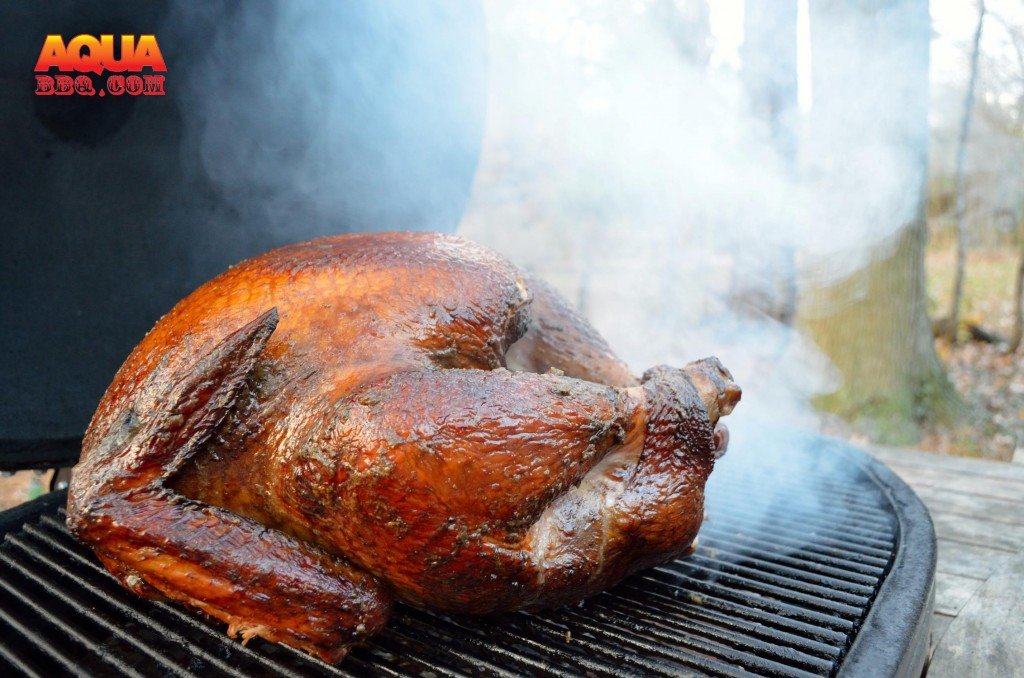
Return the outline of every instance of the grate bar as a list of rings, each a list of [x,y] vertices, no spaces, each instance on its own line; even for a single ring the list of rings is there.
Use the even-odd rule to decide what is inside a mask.
[[[508,656],[518,663],[529,665],[537,664],[525,652],[536,652],[537,657],[550,657],[549,639],[542,639],[534,635],[522,634],[514,622],[515,618],[510,616],[492,619],[482,619],[468,618],[464,621],[453,617],[431,614],[414,608],[402,607],[402,622],[408,622],[414,629],[432,625],[446,628],[453,632],[454,637],[467,633],[473,634],[483,642],[489,641],[493,642],[495,634],[502,637],[510,644],[502,644]],[[588,670],[599,675],[614,675],[615,669],[614,665],[605,664],[590,655],[583,655]],[[549,662],[542,662],[545,671],[565,676],[575,675],[577,671],[568,672]],[[580,657],[571,655],[579,653],[559,646],[558,655],[565,660],[577,661]]]
[[[670,595],[682,587],[686,596],[696,604],[703,604],[707,597],[724,598],[745,607],[762,609],[775,614],[811,624],[817,624],[836,631],[847,632],[852,630],[852,622],[843,618],[808,609],[771,597],[762,596],[752,591],[741,591],[715,583],[695,578],[683,572],[666,572],[648,571],[640,574],[639,579],[652,585],[665,587]],[[665,574],[672,575],[665,578]]]
[[[634,603],[626,604],[611,597],[600,597],[593,602],[594,606],[646,619],[650,623],[673,630],[678,633],[709,634],[724,643],[739,646],[741,641],[751,641],[755,643],[777,644],[781,639],[805,654],[832,662],[839,656],[841,648],[775,629],[767,628],[750,621],[706,614],[692,607],[686,608],[684,615],[679,608],[666,612],[664,606],[655,604],[650,606],[656,609],[658,613]]]
[[[60,633],[67,633],[68,637],[84,648],[89,649],[93,644],[79,632],[67,628],[65,622],[50,611],[21,592],[22,587],[14,586],[0,570],[0,588],[6,591],[28,609],[53,627]],[[49,641],[38,634],[30,632],[29,638],[39,647],[55,658],[70,674],[78,676],[90,676],[87,672],[82,671],[78,666],[79,662],[68,657],[53,647]],[[113,656],[103,655],[101,659],[126,675],[142,677],[139,673],[123,662]],[[16,628],[25,628],[5,614],[4,619],[8,624]]]
[[[465,663],[471,673],[477,668],[485,668],[494,675],[512,678],[519,674],[508,671],[491,661],[490,657],[485,653],[470,652],[464,648],[453,649],[449,648],[449,652]],[[410,618],[408,626],[408,631],[394,632],[412,640],[414,631],[432,640],[436,644],[430,645],[422,643],[429,653],[436,656],[439,661],[444,661],[444,654],[437,650],[450,640],[429,626],[413,624]]]
[[[797,533],[815,540],[824,538],[839,542],[842,548],[853,549],[868,547],[884,552],[891,547],[891,539],[877,534],[873,531],[864,532],[852,526],[844,525],[842,530],[837,530],[834,525],[810,519],[805,520],[804,516],[772,519],[771,513],[759,513],[752,511],[737,510],[729,513],[730,522],[735,529],[740,531],[754,529],[761,531],[761,526],[766,525],[772,532]]]
[[[735,525],[747,527],[765,525],[771,528],[789,526],[811,527],[816,530],[821,530],[852,542],[865,541],[871,543],[889,544],[893,523],[874,524],[867,522],[859,513],[849,512],[835,514],[821,513],[817,514],[797,513],[778,505],[764,506],[753,505],[749,503],[740,504],[741,499],[737,498],[727,508],[709,512],[709,518],[726,514]],[[836,525],[842,525],[841,531],[836,529]]]
[[[816,472],[802,476],[788,474],[784,477],[754,472],[752,467],[747,467],[726,483],[721,475],[713,476],[709,484],[716,492],[720,489],[731,490],[740,487],[785,487],[785,492],[771,492],[770,494],[790,494],[795,491],[820,498],[820,503],[827,506],[836,499],[840,499],[847,503],[853,503],[868,510],[885,512],[884,498],[879,493],[872,493],[870,498],[860,491],[864,487],[859,484],[851,484],[847,476],[833,476]]]
[[[882,507],[875,503],[865,502],[856,496],[837,486],[830,487],[827,482],[819,486],[796,486],[787,484],[785,493],[752,498],[746,488],[735,485],[715,485],[709,492],[709,496],[713,494],[715,506],[721,501],[724,507],[750,505],[752,502],[766,508],[775,505],[783,507],[792,507],[792,496],[799,494],[813,498],[816,513],[838,517],[853,517],[860,521],[871,521],[883,529],[891,523],[891,515]]]
[[[25,532],[31,534],[78,565],[88,569],[100,577],[97,581],[106,583],[106,591],[98,594],[114,600],[123,590],[118,582],[97,562],[87,559],[72,547],[78,546],[64,524],[51,516],[44,516],[39,525],[26,525]],[[266,669],[292,675],[298,675],[282,664],[276,662],[230,639],[222,632],[212,628],[172,604],[161,601],[144,601],[132,595],[121,597],[132,604],[130,615],[133,619],[147,620],[148,610],[142,605],[154,606],[180,622],[214,640],[219,647],[226,639],[241,653],[263,665]],[[300,651],[295,651],[306,663],[315,664],[317,673],[327,672],[339,675],[347,675],[339,670]],[[153,619],[154,629],[158,631],[165,626]],[[184,642],[191,645],[198,641],[194,637]],[[70,547],[60,542],[69,543]]]
[[[31,644],[33,648],[46,655],[54,662],[54,666],[60,666],[67,674],[87,678],[88,674],[83,671],[64,654],[58,651],[40,637],[37,633],[23,625],[10,615],[4,608],[0,606],[0,621],[19,634]],[[16,658],[15,663],[19,665],[23,662]],[[9,653],[5,647],[5,655]]]
[[[59,495],[52,495],[44,509],[4,528],[10,538],[0,548],[0,630],[24,642],[15,645],[0,638],[0,665],[28,675],[76,674],[157,672],[232,678],[243,676],[383,675],[387,676],[432,675],[441,678],[484,675],[500,678],[522,675],[578,676],[717,675],[834,676],[891,563],[898,534],[887,496],[864,470],[843,478],[823,476],[815,465],[815,484],[774,473],[716,473],[708,489],[710,519],[703,529],[701,545],[692,557],[641,573],[579,605],[552,611],[489,618],[444,616],[399,604],[388,627],[365,647],[356,648],[337,668],[290,648],[255,639],[245,647],[223,635],[222,626],[172,603],[142,600],[126,591],[60,521]],[[809,513],[788,508],[793,492],[807,492],[819,510]]]
[[[373,656],[376,664],[387,666],[397,673],[421,675],[428,674],[450,678],[462,678],[468,676],[464,662],[448,659],[448,666],[438,662],[431,648],[421,641],[403,635],[390,628],[384,630],[369,649],[369,653]]]
[[[672,676],[676,670],[651,660],[650,655],[656,653],[653,646],[641,644],[635,645],[623,637],[621,628],[603,629],[598,625],[590,625],[589,629],[600,633],[601,642],[595,642],[579,631],[573,636],[570,626],[545,617],[521,615],[516,615],[516,621],[535,629],[543,628],[561,635],[563,646],[580,646],[580,649],[599,653],[617,662],[626,661],[642,671],[644,675],[653,674]],[[714,675],[733,676],[741,676],[743,672],[713,657],[701,654],[672,653],[674,658],[685,666]],[[661,648],[665,652],[657,653],[667,657],[667,648]],[[557,611],[552,616],[560,616],[565,612]],[[637,653],[636,649],[641,649],[643,653]]]
[[[688,592],[687,598],[690,602],[683,603],[671,593],[662,593],[649,586],[631,585],[623,586],[637,599],[656,606],[667,614],[677,615],[683,610],[687,616],[706,610],[758,622],[769,628],[790,631],[800,631],[806,633],[808,638],[812,638],[824,644],[833,645],[837,650],[841,648],[845,635],[841,632],[815,624],[779,615],[763,609],[745,606],[726,599],[708,595]],[[651,601],[652,598],[662,602],[658,604]]]
[[[742,539],[756,539],[767,548],[772,548],[773,543],[776,550],[783,548],[788,552],[805,550],[814,553],[822,554],[839,559],[847,559],[855,563],[873,566],[880,571],[884,570],[887,562],[885,552],[880,549],[869,549],[865,547],[846,549],[846,545],[827,538],[820,538],[816,541],[812,541],[810,535],[796,536],[789,536],[785,534],[773,533],[771,543],[760,537],[751,537],[748,533],[736,530],[730,532],[714,524],[706,524],[702,529],[727,539],[733,538]]]
[[[844,582],[873,591],[872,583],[877,581],[877,576],[882,570],[867,568],[868,572],[874,571],[876,576],[859,571],[821,563],[822,558],[813,559],[809,557],[800,558],[760,549],[734,541],[731,542],[702,532],[700,545],[713,557],[715,552],[726,553],[745,560],[759,563],[763,567],[779,567],[795,573],[801,572],[814,573],[837,582]]]
[[[691,638],[677,638],[674,645],[666,645],[649,636],[645,638],[619,625],[604,624],[593,618],[587,619],[570,611],[559,613],[558,618],[576,633],[570,636],[573,642],[587,645],[592,637],[601,637],[601,645],[607,645],[624,656],[638,656],[648,661],[649,665],[645,667],[652,673],[669,676],[674,674],[663,665],[649,660],[655,657],[662,657],[715,675],[740,676],[745,672],[736,666],[735,657],[730,657],[728,652],[718,648],[715,643]],[[698,666],[693,660],[694,655],[705,657],[706,663]]]
[[[531,624],[525,624],[516,616],[503,618],[505,629],[489,623],[487,629],[490,634],[496,632],[508,638],[514,642],[528,645],[542,651],[550,652],[553,647],[565,670],[565,663],[601,676],[613,676],[622,671],[622,657],[610,656],[607,648],[597,648],[597,651],[586,651],[580,644],[572,645],[564,640],[565,628],[552,633],[550,628],[545,628],[538,619],[529,620]],[[529,627],[527,631],[522,630],[525,625]]]
[[[796,591],[805,591],[835,601],[854,606],[863,606],[869,600],[872,590],[861,590],[857,592],[850,592],[845,584],[828,580],[815,582],[810,580],[805,576],[796,577],[790,576],[783,570],[768,571],[745,564],[731,562],[718,558],[710,558],[706,552],[699,551],[685,561],[709,571],[717,569],[725,573],[778,586],[789,587]]]
[[[657,623],[646,626],[641,630],[633,619],[619,611],[610,610],[597,605],[588,607],[584,615],[571,609],[559,612],[561,616],[572,620],[582,628],[593,628],[605,637],[609,634],[620,634],[639,649],[679,659],[675,647],[683,647],[721,659],[749,670],[774,674],[785,672],[793,673],[793,669],[828,671],[833,663],[800,653],[788,652],[761,642],[747,643],[749,649],[741,649],[727,640],[706,633],[692,634],[673,634],[669,628]],[[608,623],[599,624],[600,620]]]
[[[25,676],[41,678],[41,674],[37,672],[28,665],[24,663],[7,648],[0,643],[0,661],[9,668],[14,670],[19,674]]]
[[[441,615],[429,615],[413,608],[403,608],[403,619],[418,629],[423,625],[434,625],[452,632],[455,637],[471,638],[474,645],[484,647],[490,638],[483,626],[467,623]],[[534,649],[535,655],[529,654],[529,643],[520,643],[518,638],[509,632],[506,637],[515,640],[514,645],[520,645],[516,650],[509,645],[501,645],[497,654],[523,667],[525,672],[530,673],[539,671],[551,675],[558,675],[564,678],[574,675],[553,664],[548,660],[543,659],[544,655]]]
[[[165,626],[146,616],[137,614],[125,605],[114,598],[103,593],[84,579],[76,577],[67,570],[51,560],[31,544],[25,542],[20,535],[8,535],[7,543],[12,544],[28,555],[44,565],[60,578],[68,579],[79,588],[67,587],[67,590],[74,591],[80,590],[88,592],[98,606],[106,606],[126,615],[147,626],[153,631],[173,640],[192,652],[201,655],[203,659],[230,676],[245,678],[244,674],[199,647],[194,646],[184,637]],[[88,609],[76,601],[73,606],[82,608],[83,613],[88,613]],[[48,583],[55,590],[66,590],[55,583]]]
[[[696,563],[686,562],[688,573],[665,566],[653,568],[654,575],[658,573],[673,578],[686,578],[703,573],[705,577],[704,582],[709,583],[711,579],[723,583],[736,590],[742,590],[756,595],[762,599],[772,599],[794,606],[805,605],[808,611],[816,610],[836,621],[854,618],[859,614],[859,610],[854,606],[843,603],[819,599],[812,595],[757,581],[741,576],[703,567]]]
[[[59,600],[64,606],[122,640],[126,643],[135,647],[169,671],[179,675],[188,675],[177,664],[126,632],[72,598],[68,596],[63,596],[59,599],[54,596],[54,601]],[[20,575],[33,582],[43,590],[57,592],[60,588],[38,576],[12,556],[10,551],[0,552],[0,562],[17,571]],[[13,535],[8,535],[7,542],[13,544]]]

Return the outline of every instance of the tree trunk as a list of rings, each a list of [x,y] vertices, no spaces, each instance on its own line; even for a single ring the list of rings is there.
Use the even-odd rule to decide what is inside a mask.
[[[744,7],[744,41],[740,51],[742,62],[742,80],[752,117],[763,124],[771,145],[778,157],[778,166],[791,177],[796,168],[798,122],[797,26],[798,0],[746,0]],[[738,248],[735,269],[744,272],[731,281],[729,293],[733,307],[757,314],[763,314],[787,325],[792,325],[797,307],[797,271],[795,249],[791,246],[781,244],[777,247]],[[751,281],[757,280],[756,287],[751,287]]]
[[[812,189],[813,211],[818,217],[819,228],[837,230],[837,240],[855,230],[866,251],[837,250],[809,270],[802,281],[798,323],[833,362],[842,384],[818,403],[850,419],[869,422],[877,438],[891,442],[911,442],[919,438],[922,421],[950,416],[958,399],[935,354],[926,305],[924,257],[926,241],[925,204],[928,130],[927,125],[930,25],[927,0],[811,0],[813,100],[804,168]],[[850,260],[866,262],[848,274]],[[835,271],[845,271],[837,280]]]
[[[1014,300],[1014,307],[1015,311],[1013,332],[1008,349],[1011,354],[1016,352],[1019,348],[1024,338],[1024,233],[1021,236],[1021,248],[1016,277]]]
[[[800,325],[831,360],[842,378],[842,385],[837,391],[820,399],[819,405],[850,420],[868,422],[882,441],[905,443],[917,441],[923,420],[948,418],[956,402],[955,394],[935,354],[925,305],[925,277],[923,257],[926,235],[923,213],[919,219],[899,231],[894,241],[876,247],[878,256],[866,267],[832,285],[801,290]]]
[[[742,78],[753,115],[767,124],[773,145],[788,168],[792,168],[796,155],[796,132],[798,120],[797,99],[798,84],[797,69],[797,0],[746,0],[744,8],[744,41],[741,49],[742,67]]]
[[[967,241],[966,226],[964,222],[966,209],[965,164],[972,116],[981,40],[985,14],[984,0],[978,0],[978,18],[973,37],[969,77],[964,102],[964,108],[956,159],[956,189],[955,225],[957,233],[957,255],[953,294],[949,316],[951,320],[948,330],[948,339],[954,343],[958,342],[960,312],[965,274]]]

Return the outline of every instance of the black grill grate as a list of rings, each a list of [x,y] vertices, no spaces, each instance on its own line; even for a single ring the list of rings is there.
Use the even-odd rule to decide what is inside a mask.
[[[898,551],[899,523],[885,489],[861,466],[821,441],[813,457],[800,449],[767,459],[723,463],[709,486],[709,519],[702,530],[700,547],[692,557],[644,572],[580,605],[539,614],[522,613],[492,618],[444,617],[400,605],[388,629],[369,646],[355,650],[339,667],[331,667],[290,649],[256,640],[246,647],[225,637],[222,625],[209,623],[175,605],[145,601],[126,592],[64,528],[63,493],[47,496],[10,528],[0,549],[0,663],[30,675],[226,675],[510,675],[676,675],[694,673],[728,676],[746,673],[790,676],[835,675]]]

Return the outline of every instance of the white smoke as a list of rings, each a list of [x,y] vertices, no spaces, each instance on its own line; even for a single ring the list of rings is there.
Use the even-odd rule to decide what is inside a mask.
[[[828,361],[789,324],[797,286],[809,279],[820,285],[865,265],[872,250],[910,220],[917,208],[924,159],[906,151],[905,141],[883,136],[892,126],[867,124],[873,115],[902,116],[900,101],[885,102],[871,90],[850,93],[844,110],[811,130],[797,124],[802,160],[793,167],[772,144],[767,122],[752,115],[740,75],[729,59],[702,59],[700,48],[680,49],[678,28],[703,20],[700,2],[667,2],[682,23],[665,22],[666,3],[658,0],[535,2],[485,1],[490,62],[489,102],[484,149],[473,195],[458,232],[491,246],[552,282],[577,304],[637,373],[659,363],[681,364],[704,355],[719,355],[745,390],[744,402],[730,418],[737,446],[753,420],[767,417],[804,425],[815,424],[808,399],[837,385]],[[830,33],[840,43],[820,52],[822,60],[844,58],[879,79],[887,78],[885,59],[871,57],[871,26],[845,16]]]
[[[483,29],[479,6],[462,0],[435,3],[389,0],[331,3],[306,0],[275,0],[261,3],[175,2],[164,30],[167,45],[190,47],[170,54],[174,102],[179,104],[183,121],[182,155],[203,183],[212,187],[247,219],[270,225],[285,243],[300,233],[387,230],[452,230],[461,213],[475,164],[484,99]]]
[[[712,353],[722,358],[745,389],[744,403],[732,417],[738,444],[745,420],[758,414],[800,425],[816,423],[808,399],[837,385],[827,360],[790,325],[800,285],[820,285],[865,265],[874,248],[907,222],[917,206],[924,161],[890,132],[913,108],[885,97],[899,71],[879,34],[892,35],[917,0],[887,3],[884,11],[834,16],[830,27],[811,23],[813,63],[848,76],[857,86],[815,78],[814,93],[840,88],[847,96],[828,96],[832,111],[811,100],[816,125],[794,121],[800,156],[787,159],[774,142],[771,124],[753,114],[742,73],[757,58],[770,74],[777,55],[743,48],[742,0],[708,3],[703,0],[484,0],[484,25],[474,2],[307,3],[278,0],[268,4],[176,3],[164,32],[170,46],[198,34],[196,53],[176,54],[176,94],[183,120],[182,156],[241,216],[241,223],[263,224],[287,242],[296,222],[315,232],[400,228],[449,230],[457,223],[478,137],[485,138],[470,202],[458,230],[550,280],[578,305],[637,372],[659,363],[680,364]],[[486,130],[467,129],[479,124],[486,90]],[[244,228],[223,237],[245,238]]]

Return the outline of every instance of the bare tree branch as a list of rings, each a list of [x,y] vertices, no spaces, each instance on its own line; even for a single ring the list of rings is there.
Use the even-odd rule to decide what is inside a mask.
[[[957,262],[952,303],[950,314],[949,340],[957,344],[965,272],[967,239],[964,221],[966,209],[966,191],[964,170],[973,108],[980,50],[980,43],[984,24],[985,10],[984,0],[978,0],[978,19],[973,38],[970,66],[970,70],[956,160],[956,217],[957,245]]]

